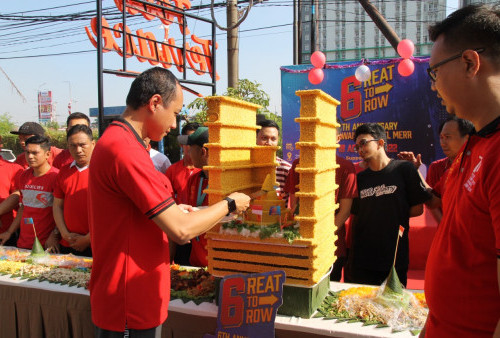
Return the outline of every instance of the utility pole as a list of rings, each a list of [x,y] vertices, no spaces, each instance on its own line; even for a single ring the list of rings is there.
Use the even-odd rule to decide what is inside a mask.
[[[298,17],[297,13],[298,11],[297,4],[297,0],[293,0],[293,64],[296,65],[298,64]]]
[[[227,0],[227,27],[232,28],[227,31],[227,47],[228,69],[228,87],[236,88],[238,86],[239,70],[239,51],[238,22],[238,15],[237,0]]]
[[[397,47],[400,41],[400,39],[397,34],[388,23],[383,16],[373,4],[371,4],[369,0],[358,0],[366,12],[392,46],[397,53]]]
[[[302,54],[302,0],[297,0],[297,16],[298,20],[297,33],[297,64],[301,64],[303,63]]]
[[[318,0],[311,0],[311,53],[316,52],[314,51],[319,50],[318,37],[318,5]]]
[[[239,68],[238,58],[239,50],[239,46],[238,27],[247,17],[253,4],[253,0],[248,0],[248,6],[240,18],[237,6],[239,1],[235,0],[227,0],[227,27],[223,27],[218,24],[214,14],[214,1],[212,0],[210,8],[211,17],[214,22],[216,27],[227,32],[227,47],[228,69],[228,87],[236,88],[238,86]]]

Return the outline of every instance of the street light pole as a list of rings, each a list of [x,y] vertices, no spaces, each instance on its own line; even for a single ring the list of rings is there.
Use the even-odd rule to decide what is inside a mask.
[[[68,83],[69,91],[69,96],[68,111],[68,115],[70,115],[72,111],[72,97],[71,86],[71,82],[69,81],[65,81],[63,82]]]

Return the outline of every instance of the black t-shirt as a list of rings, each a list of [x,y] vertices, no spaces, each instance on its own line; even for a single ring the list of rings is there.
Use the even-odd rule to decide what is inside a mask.
[[[409,223],[409,213],[410,207],[423,203],[431,197],[425,188],[417,171],[409,161],[392,160],[385,168],[379,171],[373,171],[369,168],[357,174],[359,197],[353,201],[352,212],[356,216],[353,228],[352,242],[353,268],[358,267],[371,270],[384,271],[389,270],[393,263],[396,243],[400,225],[404,227],[403,237],[399,241],[396,266],[407,270],[409,259],[409,245],[408,241]]]

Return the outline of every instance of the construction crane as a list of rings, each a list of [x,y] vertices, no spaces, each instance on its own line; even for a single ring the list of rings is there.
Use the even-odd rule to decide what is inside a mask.
[[[25,97],[20,91],[14,83],[3,69],[0,65],[0,70],[5,76],[10,83],[13,89],[15,89],[20,97],[21,97],[24,103],[27,101]]]

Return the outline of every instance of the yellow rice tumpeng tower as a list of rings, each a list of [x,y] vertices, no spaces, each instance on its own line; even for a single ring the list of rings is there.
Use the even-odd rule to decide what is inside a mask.
[[[300,162],[296,170],[300,176],[299,193],[299,215],[294,218],[300,223],[300,237],[291,243],[283,238],[268,238],[250,237],[239,234],[227,234],[217,226],[207,233],[208,265],[209,272],[215,276],[222,277],[229,274],[262,272],[276,270],[284,270],[286,274],[286,285],[312,287],[322,280],[333,264],[335,257],[334,215],[338,206],[335,202],[335,180],[337,137],[336,106],[340,103],[320,90],[308,90],[295,93],[301,98],[300,117],[295,120],[300,124],[300,140],[296,145],[300,150]],[[209,172],[208,194],[210,204],[214,203],[233,191],[249,193],[259,190],[268,174],[272,175],[272,181],[275,182],[275,157],[276,147],[255,146],[256,130],[255,116],[258,106],[226,97],[208,97],[209,132],[209,164],[206,168]],[[311,316],[310,311],[303,316]]]
[[[256,130],[260,128],[256,124],[256,112],[260,106],[243,101],[227,97],[219,97],[215,96],[206,98],[208,106],[208,122],[204,124],[209,128],[209,143],[205,145],[209,150],[208,165],[204,168],[209,174],[208,188],[204,192],[208,193],[209,205],[216,203],[229,194],[236,191],[244,192],[248,194],[260,189],[267,175],[271,173],[271,181],[276,182],[275,171],[276,164],[275,154],[278,147],[265,147],[256,145]]]

